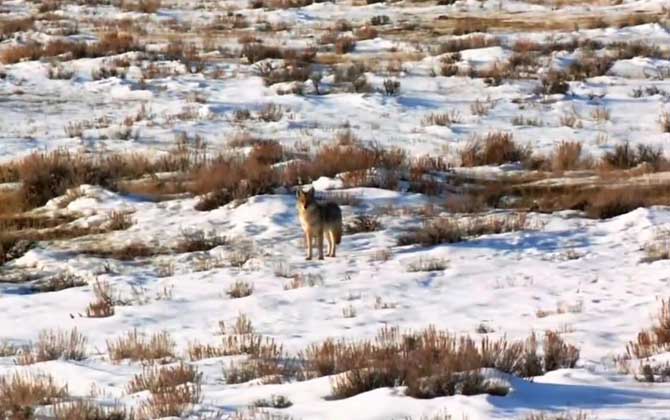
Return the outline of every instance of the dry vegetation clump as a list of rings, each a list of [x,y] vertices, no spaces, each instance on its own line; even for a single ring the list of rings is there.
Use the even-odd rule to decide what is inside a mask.
[[[338,36],[335,42],[335,52],[338,54],[346,54],[353,51],[356,45],[356,39],[352,37],[348,36]]]
[[[133,222],[132,218],[128,212],[116,211],[111,211],[107,217],[108,221],[107,228],[112,231],[125,230],[132,226]]]
[[[422,227],[406,233],[398,238],[398,245],[404,245],[419,244],[423,246],[429,246],[447,243],[454,243],[464,241],[470,238],[490,234],[496,234],[530,229],[531,227],[525,213],[517,213],[503,216],[497,215],[471,217],[461,220],[448,217],[438,217],[424,223]]]
[[[567,412],[555,414],[556,413],[550,413],[540,412],[532,413],[524,417],[523,420],[595,420],[595,418],[585,412],[578,411],[580,412],[573,413]]]
[[[103,34],[96,43],[76,42],[60,39],[56,39],[44,44],[33,41],[23,44],[19,44],[3,49],[0,59],[4,64],[13,64],[27,59],[32,60],[61,56],[67,54],[68,58],[73,59],[102,57],[119,54],[132,51],[141,51],[144,49],[133,36],[125,32],[112,31]]]
[[[656,322],[649,330],[644,330],[638,333],[637,339],[628,343],[626,347],[626,358],[645,359],[659,353],[670,351],[670,299],[661,301],[661,307],[657,315]]]
[[[0,376],[0,415],[3,419],[14,420],[30,420],[34,418],[34,407],[38,406],[55,404],[69,396],[67,386],[57,386],[54,379],[51,375],[32,375],[16,373],[12,375]]]
[[[79,399],[74,401],[60,402],[54,405],[53,409],[55,420],[133,420],[136,418],[133,411],[121,406],[106,406],[100,405],[93,401],[85,399]]]
[[[324,145],[308,160],[294,161],[280,169],[269,164],[278,157],[277,149],[258,150],[246,157],[236,156],[220,156],[195,170],[193,192],[204,195],[195,209],[206,211],[216,208],[235,199],[241,199],[255,195],[269,193],[279,186],[291,187],[299,183],[304,183],[325,176],[335,176],[336,174],[374,168],[401,168],[406,161],[406,154],[401,149],[386,149],[374,146],[366,146],[357,142],[353,144],[341,145]]]
[[[140,0],[134,1],[122,0],[120,6],[122,10],[127,11],[131,11],[145,13],[156,13],[160,8],[162,3],[161,0]]]
[[[541,85],[538,89],[537,93],[548,95],[559,94],[567,94],[569,90],[568,77],[565,72],[553,71],[549,71],[544,76],[540,78]]]
[[[160,159],[152,162],[146,157],[134,154],[122,155],[118,154],[91,156],[80,154],[74,154],[64,151],[56,151],[49,153],[34,153],[21,160],[16,164],[17,180],[22,182],[19,197],[23,209],[30,209],[44,204],[50,199],[65,194],[67,190],[83,184],[99,185],[112,190],[117,190],[119,181],[125,178],[138,178],[143,175],[166,171],[179,170],[179,163],[171,158]]]
[[[63,290],[70,288],[85,286],[89,283],[76,274],[64,272],[57,273],[59,274],[51,276],[45,281],[38,284],[35,288],[40,292],[53,292]]]
[[[214,231],[206,232],[201,230],[191,231],[182,230],[181,233],[181,237],[174,248],[174,251],[180,253],[196,252],[201,251],[207,251],[222,245],[227,245],[231,243],[231,240],[227,237],[221,235]]]
[[[174,366],[162,366],[160,367],[148,366],[144,368],[142,373],[136,374],[127,386],[127,391],[131,394],[145,390],[149,390],[152,393],[157,393],[166,388],[173,388],[187,383],[200,384],[202,379],[202,375],[196,367],[182,363]]]
[[[94,248],[79,250],[83,253],[98,258],[110,258],[122,261],[130,261],[139,258],[145,258],[154,256],[164,252],[164,250],[138,242],[132,242],[121,247],[111,248],[98,247]]]
[[[86,356],[86,347],[87,339],[75,328],[69,331],[55,330],[43,330],[39,332],[38,338],[37,342],[33,344],[17,358],[17,363],[21,365],[27,365],[45,361],[56,360],[60,359],[67,360],[83,360]]]
[[[284,285],[284,290],[290,290],[305,287],[312,287],[321,286],[324,284],[322,276],[318,274],[309,273],[307,274],[298,273],[291,276],[291,281]]]
[[[253,293],[254,288],[253,284],[239,279],[228,288],[227,292],[228,296],[235,299],[237,298],[241,298],[249,296]]]
[[[441,258],[420,258],[415,261],[411,261],[407,266],[407,272],[419,272],[442,271],[448,268],[448,260]]]
[[[452,110],[447,112],[441,113],[432,113],[427,116],[422,120],[422,124],[426,126],[436,125],[439,126],[445,126],[449,127],[453,124],[458,124],[462,123],[462,118],[460,113],[456,110]]]
[[[642,260],[642,262],[648,262],[648,263],[656,261],[670,259],[670,231],[666,230],[663,230],[656,233],[654,240],[644,246],[645,257]]]
[[[12,36],[18,32],[25,32],[31,30],[34,26],[35,19],[32,17],[23,17],[21,18],[5,19],[1,22],[0,29],[0,41],[4,40]]]
[[[161,388],[156,392],[152,392],[148,400],[143,401],[140,405],[139,410],[139,418],[145,420],[169,417],[181,417],[196,404],[199,404],[202,400],[201,384],[197,383],[188,383],[174,387]]]
[[[655,170],[658,170],[666,165],[667,161],[660,147],[656,148],[648,145],[638,144],[636,148],[632,147],[628,141],[615,146],[614,150],[606,153],[602,159],[602,164],[605,168],[622,169],[630,169],[642,164],[648,165]]]
[[[423,331],[402,333],[396,328],[383,328],[375,339],[361,342],[353,342],[328,340],[320,344],[311,346],[300,355],[305,362],[305,375],[309,377],[339,374],[333,381],[333,398],[346,398],[377,388],[405,385],[407,395],[417,398],[431,398],[458,394],[469,395],[484,393],[504,395],[508,392],[507,388],[486,379],[479,371],[483,368],[493,368],[522,377],[530,377],[540,375],[549,370],[575,367],[580,352],[574,347],[563,342],[557,334],[548,332],[544,340],[545,354],[541,355],[537,351],[538,344],[535,335],[524,341],[510,342],[505,339],[493,341],[485,337],[478,343],[469,337],[458,337],[431,327]]]
[[[273,395],[268,399],[261,399],[254,401],[253,406],[258,407],[268,407],[277,409],[281,409],[291,407],[292,403],[286,396],[280,395]]]
[[[107,340],[107,347],[110,359],[115,362],[127,359],[135,361],[151,362],[158,360],[172,359],[175,355],[174,351],[175,343],[167,332],[156,333],[147,338],[135,329],[128,332],[124,335],[114,340]]]
[[[358,214],[353,220],[346,224],[344,230],[346,234],[354,234],[368,232],[372,232],[377,231],[382,229],[382,224],[377,216],[364,214]]]
[[[549,158],[552,170],[560,172],[563,171],[591,168],[593,164],[589,158],[583,155],[581,143],[576,141],[563,141],[555,146],[554,150]]]
[[[463,37],[453,38],[439,44],[436,51],[437,54],[441,54],[459,52],[463,50],[484,48],[502,45],[499,38],[485,35],[472,35],[467,37]]]
[[[662,131],[662,132],[666,133],[670,133],[670,112],[666,111],[665,111],[660,114],[659,119],[659,124]]]
[[[95,300],[88,305],[85,312],[87,317],[92,318],[100,318],[112,316],[115,312],[114,306],[116,299],[114,290],[109,282],[96,280],[93,289]]]
[[[528,161],[532,153],[530,146],[520,146],[514,141],[511,133],[495,132],[490,132],[483,138],[479,137],[475,137],[468,142],[460,154],[462,165],[467,167],[489,165],[498,165],[506,163],[520,162],[524,163]]]

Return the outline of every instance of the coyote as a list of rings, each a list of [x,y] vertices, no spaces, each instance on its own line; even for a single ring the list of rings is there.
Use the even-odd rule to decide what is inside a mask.
[[[307,260],[312,260],[313,239],[316,238],[319,255],[319,259],[323,259],[323,237],[326,233],[328,242],[328,251],[327,256],[331,257],[335,257],[336,245],[340,244],[342,235],[342,217],[340,207],[335,203],[330,202],[324,203],[317,203],[315,197],[315,192],[313,186],[309,191],[304,191],[300,187],[296,194],[299,219],[305,234],[305,243],[308,253]]]

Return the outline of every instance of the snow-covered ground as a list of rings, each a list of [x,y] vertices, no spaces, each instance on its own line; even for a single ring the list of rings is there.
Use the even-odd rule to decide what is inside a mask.
[[[649,328],[668,290],[668,259],[644,264],[644,246],[670,225],[670,208],[641,208],[608,220],[590,220],[574,212],[528,215],[532,230],[481,236],[464,242],[428,247],[396,245],[403,231],[421,226],[423,208],[437,199],[418,194],[370,188],[344,188],[336,181],[321,179],[314,185],[355,196],[359,204],[343,206],[345,224],[359,214],[379,214],[382,230],[344,236],[337,258],[306,262],[293,194],[260,195],[206,212],[196,211],[197,196],[156,202],[114,193],[95,186],[83,186],[81,196],[53,199],[39,212],[77,214],[76,227],[100,224],[111,211],[129,212],[134,223],[126,230],[40,244],[0,270],[0,340],[19,346],[34,342],[42,329],[78,330],[86,336],[88,357],[82,361],[56,360],[18,367],[14,356],[0,357],[0,376],[17,371],[49,372],[75,396],[88,396],[95,387],[97,400],[137,406],[149,393],[128,394],[127,383],[144,368],[139,362],[113,363],[108,359],[106,342],[134,329],[149,334],[166,330],[175,341],[178,356],[185,358],[189,343],[218,343],[219,321],[232,325],[241,313],[249,317],[256,333],[276,339],[291,354],[329,338],[366,339],[386,325],[419,330],[431,324],[457,334],[481,337],[483,324],[491,337],[521,338],[553,329],[582,352],[576,369],[560,369],[529,381],[495,372],[511,385],[509,396],[452,396],[424,400],[407,397],[398,388],[381,388],[342,400],[330,400],[332,377],[278,384],[226,384],[223,370],[237,355],[193,362],[203,373],[203,401],[186,415],[197,419],[215,411],[231,415],[260,399],[282,394],[293,403],[289,408],[269,410],[299,419],[403,419],[448,413],[455,419],[517,419],[536,411],[584,411],[599,419],[670,419],[670,383],[641,383],[614,363],[641,329]],[[307,80],[304,95],[279,95],[277,86],[265,86],[253,66],[213,51],[208,65],[219,70],[217,77],[186,72],[181,63],[163,62],[174,74],[143,80],[146,65],[134,51],[117,56],[130,62],[126,77],[96,79],[91,76],[109,57],[63,61],[72,78],[49,79],[49,60],[25,61],[0,68],[0,162],[7,162],[40,150],[127,151],[155,154],[170,152],[180,131],[203,136],[212,154],[225,149],[232,138],[243,133],[278,141],[288,147],[316,146],[330,140],[344,126],[364,141],[404,148],[411,156],[440,155],[458,166],[458,151],[472,136],[495,130],[511,132],[515,140],[546,156],[560,140],[577,140],[596,158],[624,141],[652,145],[670,153],[670,135],[659,127],[660,114],[670,110],[670,38],[667,4],[661,0],[627,0],[620,2],[570,2],[558,8],[544,2],[458,1],[449,6],[403,1],[367,5],[336,1],[280,10],[251,9],[245,1],[209,2],[166,1],[155,15],[123,11],[111,6],[82,6],[66,2],[55,15],[80,21],[78,38],[94,39],[96,20],[143,19],[148,49],[166,44],[165,25],[202,26],[231,11],[243,14],[253,27],[213,36],[219,51],[239,48],[237,37],[250,32],[269,45],[309,46],[340,18],[359,26],[374,16],[387,15],[393,24],[416,22],[416,33],[384,31],[377,38],[360,41],[346,59],[382,62],[367,78],[374,90],[363,94],[338,91],[316,96]],[[571,95],[536,95],[537,75],[489,87],[482,78],[440,75],[440,56],[427,53],[438,42],[454,38],[439,31],[439,15],[488,17],[497,16],[539,22],[549,15],[555,22],[594,16],[619,20],[638,11],[659,21],[621,27],[542,29],[515,32],[512,26],[490,31],[502,45],[460,51],[459,68],[483,70],[510,58],[515,40],[540,42],[588,39],[604,43],[641,41],[664,48],[664,58],[636,57],[617,61],[605,75],[569,83]],[[225,236],[234,242],[201,252],[171,253],[129,261],[97,257],[81,251],[97,246],[120,247],[134,242],[167,249],[193,230]],[[132,304],[116,306],[113,317],[83,317],[96,280],[108,283]],[[63,272],[72,273],[89,284],[54,292],[32,293],[28,284],[11,281],[19,272],[41,277]],[[270,103],[284,107],[283,117],[277,122],[235,121],[234,111],[248,109],[254,114]],[[565,69],[586,51],[555,51],[540,58],[543,69]],[[0,1],[1,20],[28,15],[34,6],[22,0]],[[0,52],[28,39],[49,40],[49,32],[32,30],[0,41]],[[447,127],[423,124],[428,114],[456,111],[461,121]],[[444,271],[409,272],[409,264],[432,258],[447,261]],[[240,279],[254,285],[252,295],[234,300],[225,292]],[[253,25],[260,20],[286,23],[289,30],[272,33],[254,32]],[[314,287],[286,288],[289,274],[318,279]],[[250,258],[240,267],[231,266],[231,255],[242,240]],[[380,92],[387,77],[401,82],[399,95],[389,97]],[[333,74],[324,66],[322,84],[325,93],[334,88]],[[402,59],[401,70],[389,73],[386,65]],[[74,137],[71,127],[79,123],[90,126]],[[485,114],[472,111],[477,101],[490,108]],[[608,109],[608,119],[596,118],[594,111]],[[580,122],[566,127],[565,116],[575,117]],[[123,121],[133,116],[129,136]],[[514,124],[516,116],[536,123]],[[186,30],[185,39],[197,38]]]

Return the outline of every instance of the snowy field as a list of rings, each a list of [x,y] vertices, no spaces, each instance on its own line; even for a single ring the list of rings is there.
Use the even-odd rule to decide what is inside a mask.
[[[667,191],[670,145],[670,5],[661,0],[543,1],[340,1],[319,3],[280,1],[0,1],[0,230],[0,370],[0,419],[112,419],[139,418],[398,420],[572,419],[670,419],[670,311],[669,295],[670,211]],[[414,174],[421,157],[430,156],[441,164],[386,186],[353,181],[350,172],[295,179],[341,205],[346,229],[336,258],[307,261],[292,183],[282,183],[226,200],[202,211],[202,200],[214,192],[203,165],[146,171],[123,179],[123,189],[102,185],[58,185],[41,201],[12,207],[8,197],[27,196],[27,164],[12,165],[36,152],[68,151],[73,156],[140,155],[150,160],[178,156],[185,148],[189,157],[255,153],[254,139],[271,140],[283,153],[270,167],[276,172],[311,158],[336,138],[379,150],[403,149]],[[332,339],[352,343],[374,339],[381,329],[398,327],[401,332],[422,331],[431,326],[457,337],[525,342],[535,333],[546,366],[536,376],[481,363],[472,371],[506,391],[463,392],[463,382],[428,399],[412,396],[412,374],[393,384],[370,384],[354,396],[338,397],[336,390],[350,371],[313,375],[308,349]],[[523,150],[495,164],[463,153],[489,133],[507,134]],[[142,338],[162,333],[167,351],[151,356],[115,355],[114,341],[134,331]],[[610,189],[655,191],[630,208],[598,207],[589,199]],[[402,240],[440,220],[461,224],[467,233],[455,240]],[[547,330],[580,351],[577,362],[547,368]],[[34,381],[50,376],[62,393],[52,397],[16,398],[17,377]],[[133,386],[140,376],[185,365],[195,375],[171,385]],[[80,338],[78,355],[39,347],[59,340],[48,332]],[[283,346],[273,356],[229,343],[257,338]],[[118,417],[67,412],[75,403],[126,411]],[[557,164],[557,146],[566,140],[582,146],[570,165]],[[150,411],[158,399],[195,391],[200,395],[174,401],[175,411]],[[655,342],[635,352],[639,332],[654,328]],[[639,152],[628,166],[615,158],[626,143]],[[490,202],[493,183],[520,186]],[[563,205],[573,186],[589,205]],[[361,374],[386,369],[364,363],[355,370]],[[2,234],[23,240],[3,250]],[[465,209],[454,204],[479,197],[476,208]],[[439,185],[432,190],[416,184],[429,178]],[[257,367],[266,361],[279,371]]]

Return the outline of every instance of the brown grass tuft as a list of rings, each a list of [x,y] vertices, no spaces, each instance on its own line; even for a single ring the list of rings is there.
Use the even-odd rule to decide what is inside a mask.
[[[112,316],[115,312],[114,305],[115,301],[114,290],[110,283],[96,279],[93,289],[95,300],[89,304],[86,310],[86,316],[90,318],[103,318]]]
[[[0,414],[4,419],[13,420],[29,420],[33,418],[34,407],[37,406],[53,404],[69,396],[67,386],[62,387],[55,384],[54,378],[50,375],[31,375],[14,373],[13,375],[0,376]]]
[[[56,360],[60,359],[67,360],[83,360],[86,356],[86,347],[87,339],[75,328],[69,331],[53,330],[43,330],[39,332],[38,339],[34,344],[17,358],[17,363],[21,365],[27,365],[45,361]]]
[[[661,306],[656,319],[657,323],[648,330],[644,330],[639,333],[636,340],[630,342],[626,347],[627,358],[644,359],[659,353],[670,351],[670,299],[661,301]]]
[[[53,408],[54,412],[54,416],[56,420],[135,420],[134,412],[121,406],[103,406],[86,399],[79,399],[75,401],[62,402],[55,404]]]
[[[472,138],[461,152],[461,157],[462,165],[467,167],[489,165],[500,165],[505,163],[518,162],[524,163],[529,159],[532,152],[530,146],[523,147],[514,142],[511,133],[495,132],[490,132],[484,138],[478,137]]]
[[[187,383],[200,384],[202,379],[202,373],[200,373],[196,367],[182,363],[174,366],[160,367],[145,367],[142,373],[136,374],[127,386],[127,390],[130,395],[141,391],[148,390],[152,393],[158,393],[167,388],[173,388]]]
[[[162,359],[171,359],[175,356],[174,352],[175,344],[168,332],[155,333],[148,338],[135,329],[128,332],[124,335],[114,340],[107,340],[107,347],[110,359],[115,362],[127,359],[135,361],[152,361]]]
[[[427,222],[420,228],[407,233],[401,236],[398,240],[398,245],[402,245],[419,244],[423,246],[431,246],[446,243],[451,243],[460,242],[473,237],[490,234],[495,234],[525,230],[531,228],[530,224],[525,213],[519,213],[500,216],[495,215],[471,217],[460,221],[449,217],[439,217]]]
[[[254,288],[253,284],[247,282],[242,280],[236,280],[229,288],[226,293],[232,298],[241,298],[249,296],[253,293]]]

